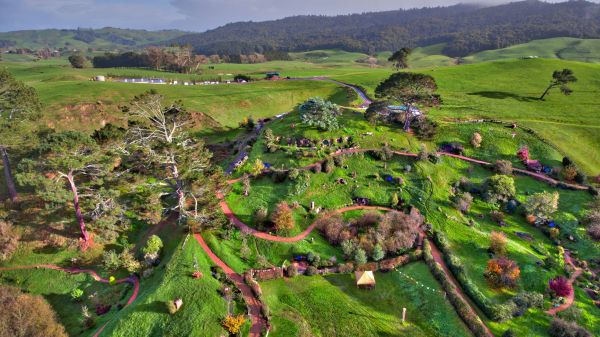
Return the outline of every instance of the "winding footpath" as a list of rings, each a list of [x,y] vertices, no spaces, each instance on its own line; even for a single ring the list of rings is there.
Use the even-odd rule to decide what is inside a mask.
[[[39,265],[22,266],[8,267],[4,267],[0,268],[0,271],[5,271],[29,269],[48,269],[60,271],[67,273],[72,274],[86,273],[92,276],[93,279],[99,282],[105,283],[109,283],[109,280],[101,277],[93,270],[89,269],[70,268],[66,268],[55,265],[49,264],[37,264]],[[134,302],[138,295],[140,286],[139,283],[139,279],[133,275],[126,278],[121,279],[114,281],[119,284],[127,282],[133,284],[134,288],[133,292],[126,304],[125,307],[130,305]],[[102,332],[106,326],[112,319],[102,325],[96,332],[92,337],[98,337]]]
[[[261,314],[261,304],[258,298],[253,293],[250,287],[245,282],[243,277],[239,274],[238,274],[217,256],[210,248],[200,234],[194,234],[194,237],[211,260],[224,271],[229,278],[241,292],[248,308],[248,314],[251,318],[252,326],[248,337],[260,337],[263,330],[267,325]]]
[[[547,314],[552,315],[556,315],[556,313],[563,311],[567,309],[572,305],[574,301],[575,291],[573,285],[574,281],[582,274],[582,270],[575,266],[570,255],[569,251],[565,251],[564,256],[565,263],[569,265],[574,268],[574,272],[570,277],[568,281],[571,286],[573,290],[571,292],[567,297],[562,305],[558,306],[546,311]]]
[[[317,222],[315,221],[301,233],[292,237],[287,237],[277,236],[262,232],[250,227],[237,218],[223,199],[223,194],[219,193],[220,205],[227,218],[243,232],[265,240],[284,243],[293,243],[306,238],[315,229]],[[447,277],[456,289],[458,294],[464,302],[468,304],[469,308],[475,316],[479,316],[476,309],[477,307],[463,291],[458,282],[450,271],[445,262],[441,253],[433,241],[429,239],[428,240],[432,249],[432,255],[434,259],[442,268]],[[332,211],[335,215],[350,211],[361,210],[392,211],[392,208],[377,206],[361,206],[356,205],[342,208]],[[484,326],[489,337],[495,336],[482,320]],[[420,242],[426,235],[422,230],[419,234]],[[224,266],[227,266],[219,259]],[[212,252],[206,252],[210,255]],[[216,260],[219,258],[215,256]],[[211,250],[207,247],[209,251]]]

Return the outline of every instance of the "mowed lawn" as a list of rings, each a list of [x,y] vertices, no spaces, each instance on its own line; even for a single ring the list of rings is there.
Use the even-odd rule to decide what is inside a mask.
[[[419,262],[400,268],[401,274],[395,271],[375,274],[377,284],[374,290],[360,290],[356,288],[354,276],[349,274],[305,277],[301,276],[291,279],[280,279],[261,283],[264,299],[269,306],[273,317],[273,328],[269,336],[317,336],[321,337],[348,336],[364,337],[369,336],[449,336],[458,337],[471,335],[444,296],[438,285],[425,264]],[[401,322],[403,308],[407,308],[406,323]]]

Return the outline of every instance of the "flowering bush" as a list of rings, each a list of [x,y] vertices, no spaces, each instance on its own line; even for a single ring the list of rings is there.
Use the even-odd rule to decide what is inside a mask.
[[[231,316],[232,315],[225,317],[222,322],[223,327],[230,333],[234,335],[238,333],[245,322],[246,321],[243,315]]]
[[[565,297],[569,296],[572,292],[573,290],[572,286],[566,278],[562,276],[549,280],[549,287],[555,295],[561,297]]]
[[[506,287],[511,288],[516,286],[516,283],[520,276],[520,270],[518,266],[515,261],[509,259],[504,257],[489,260],[484,275],[492,287],[499,288],[504,288]]]
[[[525,147],[520,148],[517,153],[517,156],[519,159],[524,161],[529,160],[530,156],[528,147],[527,146],[523,146]]]

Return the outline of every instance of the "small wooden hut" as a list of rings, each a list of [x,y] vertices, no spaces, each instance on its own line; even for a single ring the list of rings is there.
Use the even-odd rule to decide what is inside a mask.
[[[373,271],[356,271],[355,274],[357,287],[361,289],[372,289],[375,287],[376,283]]]

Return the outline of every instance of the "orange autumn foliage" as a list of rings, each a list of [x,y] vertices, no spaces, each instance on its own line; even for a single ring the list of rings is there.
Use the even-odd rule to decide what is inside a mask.
[[[484,275],[492,287],[497,288],[510,288],[515,287],[520,275],[520,270],[516,262],[504,257],[489,260]]]

